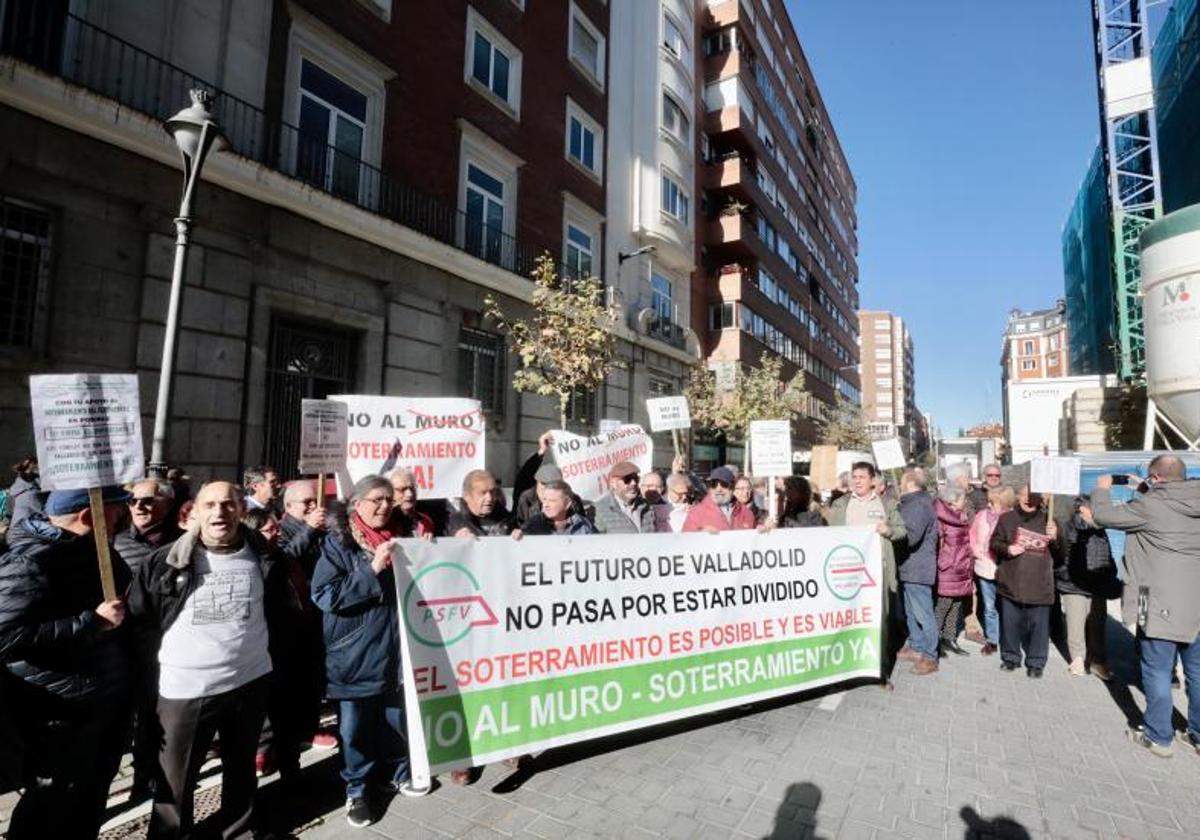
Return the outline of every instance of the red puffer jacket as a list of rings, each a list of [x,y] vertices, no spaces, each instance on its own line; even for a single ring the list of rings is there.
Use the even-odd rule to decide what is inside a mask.
[[[937,564],[937,592],[938,596],[957,597],[969,595],[973,592],[973,573],[974,559],[970,542],[970,520],[963,514],[938,499],[935,504],[938,523],[939,541]]]
[[[727,521],[724,515],[713,501],[710,495],[703,499],[689,510],[682,529],[684,533],[702,531],[706,528],[712,528],[719,531],[732,530],[746,530],[755,528],[755,516],[749,509],[734,501],[732,507],[731,521]]]

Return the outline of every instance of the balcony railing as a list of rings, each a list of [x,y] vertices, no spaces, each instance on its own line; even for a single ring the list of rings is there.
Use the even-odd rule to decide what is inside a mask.
[[[319,190],[527,278],[545,249],[527,245],[508,233],[441,202],[388,175],[376,167],[329,144],[326,137],[306,133],[285,121],[272,119],[258,107],[220,90],[214,85],[60,8],[63,4],[25,0],[10,0],[0,5],[0,52],[156,119],[164,120],[187,104],[191,88],[205,88],[215,93],[214,116],[229,144],[229,151],[302,181]],[[560,275],[571,274],[560,262]]]

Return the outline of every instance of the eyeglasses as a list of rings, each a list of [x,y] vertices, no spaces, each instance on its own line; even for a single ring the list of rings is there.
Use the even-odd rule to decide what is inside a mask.
[[[637,474],[629,476],[617,477],[622,481],[627,484],[634,483],[639,483],[640,478]]]
[[[719,479],[710,479],[706,482],[708,487],[713,488],[718,487],[729,488],[730,484],[729,483]]]
[[[130,507],[152,507],[158,498],[154,496],[144,496],[142,497],[134,497],[129,500],[128,503]]]
[[[313,508],[317,507],[317,502],[316,498],[311,498],[307,499],[295,499],[288,504],[293,504],[301,506],[305,509]]]
[[[1000,478],[1002,477],[1000,473],[986,473],[985,476],[987,478]]]
[[[391,496],[382,496],[372,497],[368,496],[363,498],[362,501],[376,507],[380,507],[386,505],[391,505],[393,500],[392,500]]]

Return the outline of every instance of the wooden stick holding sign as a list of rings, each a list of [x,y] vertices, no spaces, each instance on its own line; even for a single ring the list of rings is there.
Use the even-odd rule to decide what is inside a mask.
[[[320,472],[317,477],[316,489],[317,501],[317,507],[323,510],[326,506],[326,473]]]
[[[42,490],[48,491],[87,490],[101,585],[105,602],[120,598],[116,589],[110,551],[103,487],[132,483],[144,475],[145,467],[142,441],[137,376],[132,374],[65,374],[30,376],[31,405]]]
[[[107,525],[105,514],[102,487],[93,487],[88,489],[90,510],[92,521],[92,530],[96,547],[104,602],[112,601],[118,598],[111,558]]]

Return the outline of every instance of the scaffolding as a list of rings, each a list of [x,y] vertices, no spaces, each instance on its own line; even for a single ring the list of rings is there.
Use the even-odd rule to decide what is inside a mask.
[[[1139,241],[1141,230],[1163,214],[1157,143],[1157,132],[1146,0],[1093,0],[1093,14],[1103,150],[1112,210],[1117,364],[1117,372],[1125,381],[1142,381],[1145,371],[1144,331],[1141,298],[1141,263]]]

